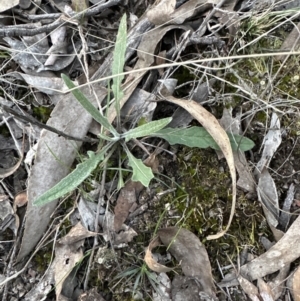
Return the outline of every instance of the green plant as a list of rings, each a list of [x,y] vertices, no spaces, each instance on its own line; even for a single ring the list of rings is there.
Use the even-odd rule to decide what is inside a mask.
[[[88,153],[89,158],[83,162],[77,165],[75,170],[53,187],[37,198],[33,203],[35,205],[43,205],[56,199],[72,191],[86,179],[93,171],[98,166],[104,165],[115,150],[119,143],[125,151],[129,161],[129,165],[132,169],[132,180],[141,182],[144,186],[148,186],[150,182],[154,177],[151,168],[146,166],[141,160],[134,157],[125,143],[132,139],[148,136],[159,137],[166,140],[171,144],[182,144],[191,147],[205,148],[210,147],[219,150],[218,146],[208,132],[203,127],[177,128],[164,128],[173,118],[166,118],[148,123],[137,127],[124,133],[120,133],[120,101],[123,96],[123,91],[121,87],[121,83],[124,77],[119,75],[123,71],[125,61],[126,39],[126,15],[124,15],[121,21],[117,37],[112,67],[113,79],[112,90],[114,95],[117,114],[117,125],[116,129],[111,125],[106,117],[97,110],[93,105],[65,74],[61,75],[66,84],[83,108],[89,112],[94,119],[102,125],[106,132],[102,132],[99,136],[101,139],[101,150],[95,153],[90,151]],[[255,144],[247,138],[236,135],[229,134],[230,141],[233,149],[244,151],[251,149]],[[119,175],[121,175],[121,167],[119,167]]]
[[[135,257],[135,264],[134,264],[114,277],[112,281],[117,283],[111,288],[114,288],[122,282],[122,286],[126,286],[131,290],[132,299],[136,295],[142,290],[147,291],[147,287],[149,282],[155,293],[156,292],[159,296],[161,293],[158,288],[160,283],[157,279],[157,275],[149,270],[145,262],[139,258],[131,254],[125,253],[126,255]]]

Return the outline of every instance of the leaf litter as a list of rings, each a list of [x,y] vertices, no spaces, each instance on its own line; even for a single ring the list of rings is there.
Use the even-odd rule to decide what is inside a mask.
[[[213,105],[222,94],[218,96],[219,92],[216,81],[224,82],[217,73],[207,71],[211,68],[217,67],[207,64],[201,66],[185,67],[194,77],[190,84],[191,88],[188,95],[182,95],[175,89],[171,95],[164,95],[165,99],[169,101],[171,105],[164,104],[165,108],[159,103],[150,109],[150,119],[146,119],[148,124],[159,110],[174,110],[174,104],[183,108],[189,113],[185,118],[182,110],[178,109],[177,114],[181,120],[175,124],[186,127],[192,119],[198,120],[206,129],[225,155],[232,181],[232,191],[228,192],[232,198],[231,213],[226,212],[227,227],[223,227],[221,221],[217,228],[220,232],[216,235],[211,231],[208,236],[201,234],[206,229],[193,228],[197,236],[187,229],[174,227],[165,227],[174,224],[171,220],[188,225],[189,217],[198,215],[201,210],[195,206],[194,210],[189,212],[185,210],[178,217],[178,209],[174,209],[173,204],[180,195],[173,194],[174,200],[161,207],[158,206],[160,192],[158,192],[161,188],[152,182],[147,191],[139,181],[126,181],[124,188],[116,193],[116,181],[113,176],[105,185],[99,185],[96,191],[90,191],[91,187],[88,181],[80,188],[81,199],[71,208],[55,201],[41,207],[32,207],[32,201],[62,179],[74,167],[73,163],[83,143],[72,141],[46,130],[42,130],[38,143],[36,154],[33,165],[27,178],[28,184],[22,183],[23,179],[18,175],[21,185],[14,181],[13,187],[7,188],[6,184],[12,185],[10,174],[4,173],[2,177],[1,195],[11,196],[10,190],[16,193],[21,191],[18,187],[27,188],[28,203],[27,208],[24,233],[16,233],[19,227],[17,215],[15,221],[9,217],[16,213],[8,206],[9,202],[1,202],[2,232],[8,231],[10,226],[14,233],[13,238],[18,238],[18,248],[13,248],[13,256],[6,266],[1,279],[4,286],[3,295],[4,301],[7,296],[11,297],[14,293],[10,288],[15,285],[11,280],[15,278],[7,277],[15,271],[16,276],[19,268],[13,269],[12,264],[15,259],[26,269],[28,263],[24,266],[23,260],[34,249],[48,227],[55,229],[56,225],[49,221],[55,221],[57,217],[66,213],[70,214],[71,228],[66,235],[59,234],[60,238],[54,247],[55,253],[53,262],[48,266],[49,270],[45,275],[46,283],[40,278],[35,278],[34,273],[28,269],[28,274],[32,277],[34,285],[28,290],[24,300],[40,300],[42,291],[43,299],[51,290],[50,283],[56,287],[55,291],[57,299],[85,300],[86,296],[97,296],[97,298],[106,300],[107,295],[106,288],[102,286],[97,292],[88,289],[88,285],[84,285],[85,293],[74,295],[76,284],[74,280],[81,278],[76,273],[76,266],[84,260],[83,250],[93,253],[98,244],[102,244],[102,239],[111,246],[112,251],[120,258],[125,258],[129,254],[135,258],[134,264],[141,260],[138,248],[134,249],[133,244],[140,244],[140,234],[148,232],[147,238],[142,241],[142,245],[145,246],[153,233],[158,234],[160,240],[175,259],[182,270],[183,275],[173,275],[170,287],[169,294],[165,290],[165,299],[172,300],[217,300],[212,274],[218,274],[215,267],[211,273],[209,258],[217,259],[224,249],[220,248],[212,251],[208,241],[204,242],[208,247],[208,253],[199,239],[219,238],[220,246],[227,244],[226,239],[235,235],[234,228],[229,226],[235,222],[234,209],[237,200],[236,219],[239,219],[240,202],[243,193],[236,189],[236,184],[246,192],[255,193],[253,186],[257,189],[257,197],[262,205],[265,217],[273,234],[276,243],[267,251],[254,259],[242,265],[239,269],[239,273],[236,277],[240,282],[242,289],[253,300],[277,300],[284,294],[292,294],[295,300],[299,300],[298,287],[298,273],[296,269],[288,285],[289,290],[285,292],[283,282],[288,278],[290,265],[295,264],[295,260],[300,256],[297,248],[299,235],[297,231],[299,218],[294,218],[291,212],[295,209],[294,198],[295,194],[293,186],[298,184],[297,173],[294,171],[288,181],[283,185],[287,192],[286,202],[282,205],[283,196],[279,178],[273,170],[277,163],[275,159],[283,147],[284,131],[290,131],[287,123],[296,125],[296,132],[298,120],[291,117],[297,105],[296,101],[287,111],[287,117],[282,117],[274,104],[275,112],[269,111],[263,106],[267,103],[258,99],[253,100],[253,105],[250,111],[254,115],[255,110],[262,106],[270,120],[262,120],[268,128],[266,135],[262,134],[255,138],[255,131],[262,131],[257,125],[261,123],[255,115],[254,122],[249,121],[248,113],[242,113],[240,118],[235,121],[231,115],[225,122],[226,111],[223,110],[223,121],[217,122],[218,108]],[[155,64],[155,55],[164,53],[163,62],[174,62],[182,60],[184,54],[189,60],[196,48],[190,53],[186,51],[197,39],[199,47],[203,47],[204,40],[207,46],[205,55],[224,55],[228,49],[220,49],[226,44],[236,46],[240,43],[247,46],[247,42],[243,43],[245,36],[241,28],[243,21],[238,18],[242,15],[249,23],[252,17],[246,12],[252,10],[260,17],[260,6],[249,6],[243,11],[243,3],[238,14],[238,5],[236,1],[222,1],[216,5],[215,1],[165,1],[155,2],[147,13],[140,17],[137,22],[129,31],[126,50],[124,40],[122,46],[124,47],[126,68],[134,70],[143,69],[126,77],[122,83],[122,76],[117,77],[118,85],[122,84],[124,95],[120,94],[119,104],[117,109],[127,105],[133,93],[136,93],[137,89],[158,97],[157,90],[157,75],[154,71],[148,72],[146,68]],[[92,122],[91,116],[78,105],[73,96],[66,88],[57,71],[72,74],[73,78],[84,70],[83,66],[87,67],[86,53],[81,54],[80,49],[99,49],[99,57],[103,56],[103,61],[97,61],[86,74],[93,75],[85,80],[83,76],[79,79],[80,84],[87,82],[88,85],[80,89],[94,105],[100,107],[102,102],[101,114],[103,112],[105,100],[108,93],[107,88],[104,83],[88,83],[111,74],[112,53],[105,52],[105,43],[90,36],[85,40],[82,35],[76,42],[68,40],[72,30],[67,24],[58,29],[51,31],[51,47],[45,33],[41,32],[37,35],[22,36],[19,40],[16,33],[14,38],[13,31],[7,26],[7,36],[4,40],[9,47],[1,48],[11,53],[11,58],[23,71],[17,70],[10,61],[8,70],[3,60],[3,67],[8,76],[2,76],[3,91],[6,98],[20,107],[24,112],[29,111],[31,105],[25,97],[19,99],[16,93],[11,93],[11,89],[8,89],[7,83],[12,86],[17,85],[24,89],[24,81],[30,88],[30,95],[34,100],[34,105],[40,107],[36,102],[43,95],[47,102],[57,104],[52,112],[47,124],[70,135],[84,139]],[[231,148],[232,142],[228,139],[235,136],[228,135],[225,131],[241,135],[240,129],[245,126],[243,122],[246,118],[250,124],[250,130],[245,132],[251,135],[252,126],[252,135],[258,144],[257,149],[261,144],[264,148],[262,155],[255,149],[254,158],[249,159],[249,154],[245,155],[242,148],[237,151]],[[146,250],[145,260],[156,273],[161,275],[166,272],[171,275],[177,267],[169,269],[157,262],[152,256],[151,250],[159,242],[154,240]],[[137,286],[140,294],[150,297],[149,291],[144,282],[138,282],[143,276],[138,276],[135,280],[133,292],[129,290],[132,294],[137,293]],[[147,275],[153,291],[157,294],[157,287],[162,286],[162,278],[153,278],[154,274],[147,272],[138,275]],[[136,151],[134,155],[142,159],[134,159],[130,157],[131,153],[127,152],[127,166],[133,166],[133,164],[139,164],[138,168],[142,169],[141,161],[145,161],[144,155]],[[130,284],[130,280],[127,284],[116,289],[114,298],[125,300]],[[128,112],[140,111],[142,106],[149,107],[151,103],[147,103],[147,96],[141,106],[134,103],[122,115],[128,117]],[[116,22],[120,19],[120,14],[108,7],[116,5],[118,1],[108,1],[106,5],[107,13],[113,15]],[[106,113],[108,122],[113,123],[116,115],[116,105],[112,103]],[[130,213],[147,203],[145,218],[148,213],[148,220]],[[204,104],[199,104],[194,87],[198,85],[204,90],[199,89],[205,96],[199,101],[203,102],[208,101],[208,105]],[[168,78],[170,70],[166,67],[163,69],[158,67],[160,76],[163,83]],[[50,11],[47,3],[40,2],[41,7],[47,11],[61,12],[56,5],[52,6]],[[20,165],[22,158],[13,170],[14,175],[25,173],[24,168]],[[111,270],[100,267],[98,272],[103,274],[103,279],[109,279]],[[29,16],[38,18],[37,7],[30,10],[31,14],[22,16],[24,21]],[[274,91],[280,91],[280,80],[285,81],[283,74],[278,82],[274,78]],[[252,77],[263,76],[258,62]],[[98,269],[92,264],[93,258],[91,254],[88,268],[87,280],[92,269]],[[89,22],[89,14],[93,14],[92,7],[87,6],[86,15],[83,22]],[[230,36],[228,40],[220,38],[216,31],[227,32]],[[37,21],[27,31],[46,27]],[[105,12],[102,19],[97,20],[101,26],[107,26]],[[77,23],[76,17],[72,22],[81,30],[87,23]],[[215,42],[208,43],[207,32],[211,32],[215,39]],[[145,179],[141,181],[144,185],[148,187],[150,176],[145,174]],[[286,159],[278,160],[283,164],[289,162],[289,158],[298,155],[295,151],[295,155],[289,155]],[[211,210],[206,218],[208,224],[210,218],[215,218],[216,214]],[[163,161],[169,161],[169,165],[175,165],[175,153],[172,159],[166,160],[163,155]],[[246,91],[243,87],[244,83],[239,85],[241,89],[236,91],[240,96]],[[115,274],[122,273],[119,262],[117,267],[113,268]],[[145,141],[152,143],[159,137],[159,131],[157,135],[153,134],[151,140]],[[95,237],[94,245],[91,249],[89,236]],[[140,123],[145,116],[141,114],[140,118],[135,118],[134,122]],[[295,47],[288,40],[282,47]],[[202,21],[194,28],[193,18]],[[17,33],[21,26],[10,24]],[[247,70],[249,74],[253,72],[246,64],[243,69]],[[17,124],[25,129],[29,125],[18,122]],[[292,150],[298,151],[297,138]],[[5,166],[3,162],[5,157],[0,156],[0,166]],[[245,33],[250,34],[254,27],[248,27]],[[25,148],[25,152],[34,145],[30,142]],[[263,89],[262,86],[255,84],[252,89]],[[65,225],[60,221],[58,228],[65,229]],[[30,7],[20,3],[20,7],[26,10]],[[268,276],[279,270],[277,277]],[[15,13],[22,15],[24,13],[16,8]],[[234,121],[238,125],[234,130],[231,125]],[[3,9],[9,9],[18,3],[14,3]],[[222,208],[218,207],[219,214],[223,215]],[[9,208],[10,214],[5,214],[5,208]],[[55,18],[52,13],[48,13],[50,19]],[[202,171],[197,165],[196,174]],[[252,171],[249,167],[250,163],[255,166]],[[132,180],[140,180],[137,174]],[[170,221],[164,220],[166,216],[170,216]],[[9,123],[12,123],[14,117],[10,117]],[[236,168],[239,176],[238,182],[236,176]],[[70,6],[67,11],[74,13]],[[23,221],[24,216],[22,212],[20,221]],[[239,87],[235,82],[231,87]],[[293,85],[295,77],[289,82]],[[146,152],[154,154],[149,148]],[[135,127],[129,124],[133,132]],[[136,145],[130,145],[130,148],[136,148]],[[155,172],[160,163],[156,163]],[[170,181],[169,185],[174,185],[174,181]],[[258,231],[258,227],[254,226],[254,231]],[[258,234],[254,233],[254,235],[258,241]],[[143,271],[143,265],[137,269]],[[159,149],[155,143],[152,147]],[[213,141],[207,144],[212,147]],[[257,284],[251,281],[258,279]],[[122,68],[115,72],[123,72]],[[273,105],[271,97],[268,101]],[[178,190],[185,191],[181,186]],[[237,39],[242,31],[242,37]],[[190,200],[186,198],[187,206]],[[138,240],[132,240],[138,235]],[[17,290],[20,296],[22,290]],[[75,200],[74,194],[70,199]],[[158,211],[154,211],[155,207],[159,208]],[[121,12],[125,12],[121,5]],[[212,96],[213,92],[215,96],[215,101]],[[60,95],[60,90],[65,95]],[[67,276],[68,280],[62,281]],[[263,81],[259,78],[259,84]],[[119,91],[115,91],[115,97]],[[191,126],[188,130],[194,130]],[[169,147],[165,143],[164,148]],[[229,182],[225,185],[229,188]],[[129,216],[135,216],[132,220]],[[102,3],[97,6],[101,8]],[[220,65],[221,69],[226,67]],[[67,38],[68,43],[64,44]],[[112,90],[116,90],[115,85]],[[232,259],[237,262],[237,258]],[[195,67],[199,68],[196,72]],[[156,106],[156,112],[153,111]],[[173,129],[177,131],[182,129]],[[104,299],[101,294],[105,295]]]

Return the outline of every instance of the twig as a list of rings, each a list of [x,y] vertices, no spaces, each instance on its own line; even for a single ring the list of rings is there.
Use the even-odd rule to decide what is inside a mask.
[[[33,36],[42,33],[48,33],[52,31],[61,25],[68,21],[63,14],[55,14],[56,18],[59,15],[58,19],[52,23],[36,28],[34,23],[30,29],[30,25],[25,25],[7,26],[0,28],[0,37],[15,36]],[[95,15],[99,13],[105,9],[115,5],[119,5],[124,0],[110,0],[110,1],[92,8],[88,9],[77,14],[71,17],[69,21],[75,20],[80,20],[85,17],[89,17]],[[25,15],[25,17],[33,19],[33,18]],[[25,26],[28,28],[23,27]]]
[[[17,112],[6,105],[0,104],[0,108],[2,108],[7,112],[11,114],[17,118],[23,121],[25,121],[36,125],[40,127],[50,131],[57,134],[57,135],[62,136],[68,139],[78,141],[89,142],[91,143],[100,141],[98,139],[88,138],[89,137],[81,138],[80,138],[68,135],[63,132],[52,127],[42,123],[38,121],[34,118],[28,115],[29,116],[22,115]]]

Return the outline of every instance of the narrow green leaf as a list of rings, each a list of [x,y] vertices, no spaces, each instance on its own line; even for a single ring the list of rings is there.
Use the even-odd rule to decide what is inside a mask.
[[[154,176],[150,167],[147,167],[140,159],[136,159],[130,152],[127,148],[125,148],[129,161],[129,166],[131,166],[133,171],[132,180],[141,182],[145,187],[148,187],[151,180],[152,178],[153,180]]]
[[[167,128],[160,130],[155,133],[151,134],[151,136],[159,137],[164,139],[168,141],[171,145],[176,144],[182,144],[190,147],[194,147],[205,148],[210,147],[217,150],[221,150],[217,144],[211,136],[206,130],[205,128],[201,127],[191,127],[189,128]],[[233,150],[237,150],[246,151],[252,149],[254,145],[253,141],[245,137],[238,135],[233,135],[230,133],[228,133],[229,139]]]
[[[170,117],[168,118],[166,118],[155,121],[150,122],[146,124],[140,126],[131,130],[130,130],[122,135],[121,136],[121,137],[125,137],[125,140],[126,142],[133,138],[143,137],[149,135],[154,135],[154,133],[162,129],[168,124],[171,122],[172,118]]]
[[[78,88],[73,90],[72,89],[72,93],[81,105],[94,119],[116,136],[120,135],[117,132],[109,122],[107,118],[100,113],[97,109],[85,96]],[[63,74],[61,74],[61,76],[68,88],[70,89],[77,88],[67,75]]]
[[[116,75],[122,73],[124,68],[125,62],[125,57],[127,38],[126,14],[124,14],[120,22],[113,55],[112,72],[113,75]],[[123,92],[121,88],[121,84],[124,77],[124,75],[119,75],[113,78],[112,90],[115,98],[116,104],[116,110],[119,115],[120,110],[120,106],[119,102],[120,100],[123,96]]]
[[[86,179],[103,159],[105,152],[112,146],[109,144],[104,148],[100,152],[96,154],[92,152],[88,152],[89,158],[85,161],[77,165],[75,170],[73,171],[54,186],[43,194],[33,201],[33,206],[39,206],[44,205],[72,191]]]

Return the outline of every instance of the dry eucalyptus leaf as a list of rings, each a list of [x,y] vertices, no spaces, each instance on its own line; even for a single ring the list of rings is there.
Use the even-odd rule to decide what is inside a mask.
[[[20,0],[1,0],[0,5],[0,12],[3,12],[16,6],[19,4]]]
[[[68,232],[68,234],[59,240],[59,244],[66,244],[70,245],[75,244],[79,241],[80,241],[88,237],[96,236],[97,234],[97,233],[89,231],[79,222]]]
[[[41,280],[37,283],[34,286],[25,296],[24,301],[38,301],[46,300],[49,293],[53,291],[54,279],[53,271],[53,267],[51,266],[43,276]]]
[[[158,273],[164,273],[168,272],[172,270],[172,268],[169,268],[161,264],[160,264],[153,258],[151,250],[160,244],[160,241],[158,236],[157,236],[152,240],[146,250],[144,260],[150,269]]]
[[[2,39],[9,44],[10,48],[17,51],[15,55],[11,58],[17,63],[18,63],[23,70],[29,70],[34,71],[39,67],[43,65],[47,58],[45,54],[49,47],[48,44],[47,38],[45,33],[42,33],[32,37],[22,37],[22,41],[14,38],[6,37]],[[42,23],[38,22],[33,24],[37,27],[40,27]],[[39,55],[33,55],[37,53]]]
[[[60,78],[54,76],[52,77],[45,77],[41,75],[30,75],[18,72],[13,72],[8,75],[14,76],[19,79],[23,80],[29,85],[37,89],[42,92],[50,95],[61,94],[67,91],[68,89],[63,80]]]
[[[119,248],[126,245],[128,242],[132,241],[132,240],[137,234],[133,229],[123,223],[120,233],[116,233],[114,229],[115,229],[114,224],[114,216],[111,212],[107,211],[106,211],[104,215],[100,215],[99,218],[99,222],[101,225],[103,229],[103,231],[102,235],[106,242],[110,242],[110,243]]]
[[[91,231],[95,231],[95,222],[97,210],[97,203],[85,200],[82,196],[78,203],[77,207],[81,222],[82,222],[86,229],[90,229]],[[102,214],[105,212],[105,209],[101,207],[99,213]]]
[[[129,180],[125,185],[120,191],[115,208],[114,209],[115,216],[114,221],[114,230],[118,233],[121,229],[123,224],[127,218],[130,212],[131,212],[136,208],[137,204],[137,198],[140,193],[144,187],[140,182],[136,182]]]
[[[169,277],[168,277],[166,273],[161,273],[156,277],[156,281],[160,284],[157,285],[157,289],[152,291],[154,292],[152,294],[153,301],[173,301],[170,296],[171,288],[171,281]]]
[[[261,298],[265,301],[273,301],[275,300],[274,297],[271,287],[265,282],[264,283],[263,279],[259,278],[257,282],[257,286],[258,286]]]
[[[171,23],[176,24],[182,24],[188,19],[196,15],[198,15],[197,16],[206,11],[212,8],[213,4],[212,6],[213,1],[207,0],[190,0],[188,1],[182,5],[172,13],[171,12],[170,17]]]
[[[54,273],[55,285],[57,300],[59,300],[61,292],[63,287],[64,281],[71,272],[78,262],[82,260],[83,256],[84,256],[82,246],[86,237],[94,236],[98,234],[89,231],[84,228],[80,222],[72,228],[67,235],[58,241],[55,247],[55,258],[52,264]]]
[[[300,268],[299,266],[293,274],[290,281],[290,289],[294,299],[294,301],[300,301]]]
[[[200,122],[217,143],[224,155],[228,164],[232,180],[232,204],[230,216],[228,223],[225,230],[221,231],[217,234],[208,236],[207,239],[216,239],[222,237],[228,230],[232,221],[234,215],[236,200],[236,173],[233,154],[229,139],[227,134],[218,122],[216,118],[199,104],[192,100],[188,100],[180,99],[170,96],[166,96],[164,99],[180,106],[186,110],[199,122]]]
[[[27,192],[23,191],[23,192],[17,194],[14,199],[14,209],[18,208],[16,207],[21,207],[28,203],[27,194]]]
[[[272,115],[269,130],[267,134],[264,138],[263,143],[264,147],[262,155],[260,160],[257,165],[257,169],[261,172],[264,168],[264,167],[268,167],[270,162],[271,161],[274,154],[276,152],[282,141],[280,125],[280,120],[277,114],[273,112]]]
[[[172,296],[172,301],[214,301],[218,300],[215,296],[211,296],[211,295],[205,292],[205,288],[201,282],[196,278],[198,277],[192,277],[175,275],[175,276],[172,282],[171,292]]]
[[[50,33],[50,37],[51,39],[52,45],[45,54],[48,54],[49,56],[44,64],[44,66],[49,66],[54,65],[58,57],[56,54],[68,53],[67,52],[67,45],[66,34],[67,30],[66,26],[61,26],[55,30]]]
[[[253,176],[251,172],[244,152],[238,151],[233,151],[235,166],[237,170],[239,177],[237,182],[237,186],[248,192],[255,192],[255,182]],[[241,134],[241,119],[239,116],[234,118],[232,116],[232,108],[228,109],[224,108],[222,117],[219,121],[221,125],[227,132],[231,132],[234,134]]]
[[[121,115],[122,119],[126,122],[134,120],[138,120],[142,118],[145,118],[147,122],[148,122],[152,121],[152,117],[157,104],[158,103],[154,102],[155,99],[155,95],[145,91],[138,88],[132,93],[132,94],[128,100],[124,105],[121,111]]]
[[[286,230],[288,226],[292,215],[290,211],[292,203],[293,203],[295,195],[295,185],[292,183],[291,183],[284,201],[284,205],[283,203],[282,209],[279,220],[280,225],[282,226],[284,230]]]
[[[272,280],[268,282],[268,284],[271,288],[274,299],[277,300],[282,296],[282,294],[286,289],[286,280],[289,274],[290,269],[290,265],[286,265],[286,266],[280,269],[278,273]]]
[[[147,12],[147,16],[150,22],[151,22],[156,25],[158,25],[165,24],[169,19],[170,14],[175,10],[176,2],[176,0],[162,0],[155,6]]]
[[[237,278],[239,282],[239,283],[243,290],[248,296],[252,301],[260,301],[259,296],[258,288],[253,284],[249,281],[243,277],[239,275]]]
[[[257,188],[257,192],[260,203],[263,205],[263,210],[269,225],[274,227],[275,228],[276,228],[278,224],[279,214],[279,204],[277,191],[275,183],[270,174],[267,168],[264,168],[261,172]]]
[[[266,252],[240,268],[240,273],[249,279],[254,280],[275,272],[285,267],[289,264],[295,260],[300,257],[300,215],[297,218],[288,230],[280,240]]]
[[[168,228],[160,229],[157,233],[162,243],[166,246],[168,250],[176,259],[180,263],[183,272],[185,276],[191,277],[195,277],[201,284],[203,288],[203,291],[215,299],[215,289],[209,260],[207,252],[205,248],[197,236],[190,231],[186,229],[174,227],[170,227]]]
[[[12,207],[8,198],[4,197],[0,199],[0,229],[1,231],[5,231],[5,229],[9,227],[13,229],[14,227],[15,229],[15,224],[11,225],[14,221],[13,217],[14,215],[14,211]],[[15,231],[14,231],[15,233],[17,232]]]
[[[201,243],[197,236],[188,230],[175,227],[166,228],[158,230],[157,235],[150,243],[146,251],[144,260],[150,269],[159,273],[171,271],[172,269],[160,264],[155,260],[153,259],[151,251],[162,242],[166,246],[168,250],[177,260],[181,264],[182,270],[185,276],[178,276],[172,283],[172,300],[206,300],[204,299],[199,299],[200,294],[208,298],[207,300],[216,300],[215,289],[211,272],[211,268],[208,256],[205,248]],[[183,295],[185,299],[181,299]],[[195,299],[196,294],[198,298]],[[188,289],[183,289],[184,287]]]

